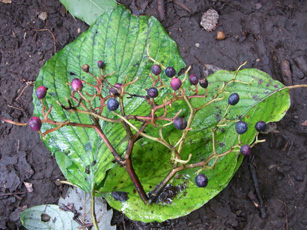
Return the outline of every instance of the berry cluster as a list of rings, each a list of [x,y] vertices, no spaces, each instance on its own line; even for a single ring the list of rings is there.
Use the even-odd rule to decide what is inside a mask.
[[[238,134],[241,135],[247,132],[248,128],[248,126],[246,122],[242,121],[238,121],[235,125],[235,129]],[[237,104],[239,102],[240,98],[238,94],[236,93],[234,93],[230,95],[228,99],[228,104],[232,106]],[[247,145],[242,145],[240,148],[240,153],[245,156],[246,156],[250,155],[251,151],[251,146]],[[256,128],[257,132],[261,132],[265,131],[266,127],[266,123],[263,121],[258,121],[255,126],[255,130]]]
[[[49,133],[57,130],[64,126],[74,126],[95,129],[106,144],[118,164],[125,167],[144,203],[149,201],[154,202],[158,195],[175,173],[186,168],[201,168],[197,173],[195,180],[195,184],[199,187],[206,187],[209,181],[206,175],[199,172],[205,169],[214,168],[220,158],[240,148],[240,152],[245,156],[250,154],[252,146],[239,144],[233,146],[227,151],[223,153],[217,153],[215,146],[215,139],[217,127],[229,121],[226,118],[229,107],[238,104],[240,99],[239,95],[236,93],[231,94],[228,99],[228,105],[224,116],[218,123],[215,128],[211,130],[213,151],[209,158],[200,162],[194,163],[189,163],[192,153],[187,160],[181,158],[182,147],[191,127],[192,122],[197,112],[207,106],[206,104],[196,108],[191,105],[190,101],[193,97],[206,98],[208,93],[207,89],[209,84],[207,78],[201,78],[193,74],[188,77],[190,84],[196,88],[192,91],[194,95],[188,95],[182,86],[187,78],[188,69],[183,80],[176,76],[176,71],[172,66],[166,67],[154,60],[157,64],[152,65],[150,75],[153,81],[152,87],[148,88],[144,94],[140,95],[133,94],[128,91],[130,85],[139,80],[137,78],[130,82],[125,81],[121,83],[112,84],[108,81],[108,77],[112,75],[104,75],[103,70],[107,65],[102,61],[98,61],[97,66],[101,72],[101,76],[96,76],[90,71],[90,67],[87,63],[81,67],[84,72],[92,76],[96,82],[96,86],[78,78],[74,78],[69,84],[71,88],[71,92],[70,99],[67,99],[68,107],[58,102],[58,104],[64,109],[71,112],[88,114],[92,120],[92,124],[87,124],[75,123],[68,121],[62,122],[50,120],[48,116],[51,111],[52,107],[46,112],[46,106],[43,99],[46,97],[48,88],[44,86],[39,86],[36,90],[36,95],[43,105],[42,113],[43,119],[36,117],[30,118],[27,124],[23,124],[3,119],[2,120],[15,124],[27,125],[34,131],[38,131],[43,137]],[[171,153],[171,160],[174,166],[174,170],[169,173],[167,178],[160,183],[147,196],[131,164],[131,156],[134,144],[140,136],[151,139],[167,147]],[[129,138],[127,150],[124,156],[119,155],[104,133],[99,124],[99,119],[112,123],[120,123],[126,131]],[[134,97],[142,98],[147,102],[150,108],[147,116],[129,115],[125,113],[124,104],[124,100],[136,98]],[[163,136],[162,129],[169,125],[173,125],[181,133],[181,137],[175,145],[171,145]],[[184,101],[190,109],[190,114],[184,117],[180,114],[181,110],[174,115],[169,115],[168,109],[175,101]],[[163,68],[166,77],[171,78],[170,87],[174,92],[168,95],[162,104],[158,104],[159,96],[164,95],[161,91],[168,87],[160,77]],[[239,137],[247,131],[247,124],[243,121],[238,121],[235,126],[235,129],[239,135]],[[159,138],[151,136],[144,131],[149,124],[154,127],[159,127]],[[264,131],[267,125],[262,121],[258,121],[255,127],[258,132]],[[40,130],[44,122],[56,126],[42,133]],[[224,95],[224,87],[212,100],[212,102],[221,100],[220,94]],[[102,115],[105,108],[116,118],[106,117]],[[94,109],[91,102],[96,98],[100,101],[100,105]],[[198,84],[205,89],[206,94],[202,95],[198,93]],[[91,95],[86,91],[87,87],[93,87],[95,90],[95,94]],[[164,110],[163,115],[158,116],[157,110]],[[138,129],[134,124],[139,121],[141,124]],[[212,160],[214,160],[214,164],[208,165]]]

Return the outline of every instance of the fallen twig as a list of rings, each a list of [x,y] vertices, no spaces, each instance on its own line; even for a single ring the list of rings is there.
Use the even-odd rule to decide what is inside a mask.
[[[18,194],[18,195],[25,194],[25,192],[16,192],[14,193],[0,193],[0,197],[5,196],[9,196],[14,195],[14,196]]]
[[[184,9],[185,10],[190,14],[191,14],[191,10],[183,4],[175,0],[173,2],[177,5]]]
[[[42,29],[38,30],[34,30],[37,32],[38,31],[43,32],[44,31],[48,31],[52,36],[54,43],[54,53],[56,53],[56,40],[54,34],[48,29]]]
[[[22,90],[21,92],[15,100],[16,101],[22,96],[26,88],[31,85],[34,84],[34,81],[28,81],[27,80],[26,85]]]
[[[158,0],[158,9],[160,20],[163,21],[165,20],[165,4],[164,0]]]
[[[249,159],[249,167],[253,183],[256,193],[259,202],[259,206],[258,206],[260,213],[260,217],[263,219],[267,218],[267,214],[265,209],[263,200],[261,195],[261,191],[260,189],[258,180],[255,166],[253,165],[254,159],[254,158],[251,154],[248,159]]]

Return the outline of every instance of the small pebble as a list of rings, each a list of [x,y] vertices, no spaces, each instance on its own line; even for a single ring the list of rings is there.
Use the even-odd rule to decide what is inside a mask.
[[[255,7],[258,11],[261,7],[262,9],[262,4],[258,3],[256,3],[255,6]]]
[[[224,40],[226,36],[225,35],[222,31],[217,31],[217,38],[216,36],[217,40]]]
[[[195,43],[195,45],[197,48],[201,46],[200,45],[199,43]]]
[[[41,12],[38,16],[38,18],[42,20],[43,21],[45,21],[47,18],[47,12]]]

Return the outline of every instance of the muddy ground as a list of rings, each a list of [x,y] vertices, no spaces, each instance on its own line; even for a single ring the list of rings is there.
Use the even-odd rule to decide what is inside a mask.
[[[194,74],[202,75],[202,65],[197,59],[206,64],[211,64],[234,71],[243,61],[248,61],[246,67],[254,67],[269,73],[272,77],[287,85],[307,83],[307,2],[303,0],[287,0],[283,1],[267,0],[232,0],[199,1],[178,0],[165,2],[165,19],[162,24],[177,43],[181,54],[188,65],[192,65]],[[262,136],[268,141],[253,148],[254,161],[267,215],[265,219],[261,218],[256,205],[257,201],[248,165],[250,161],[246,159],[226,189],[204,206],[187,216],[161,223],[145,224],[128,220],[124,215],[115,212],[112,223],[117,225],[118,229],[292,229],[296,230],[307,229],[307,200],[306,196],[307,176],[307,157],[306,153],[307,139],[307,127],[303,125],[307,118],[306,102],[307,90],[297,89],[292,92],[292,106],[283,120],[277,123],[278,132]],[[78,37],[88,26],[79,20],[73,18],[57,0],[13,0],[11,4],[0,4],[0,116],[20,122],[27,122],[33,111],[32,96],[33,84],[43,64],[66,45]],[[55,181],[63,177],[55,161],[36,133],[27,128],[0,123],[0,229],[22,229],[18,216],[24,208],[47,203],[56,203],[67,186],[57,186]],[[216,30],[210,33],[202,30],[199,24],[202,13],[213,7],[221,16]],[[136,1],[136,5],[130,1],[121,1],[130,9],[137,13],[152,15],[162,19],[155,0],[143,9],[145,1]],[[226,40],[216,40],[217,29],[226,33]],[[27,192],[24,182],[32,183],[34,192]],[[43,20],[38,17],[43,12],[47,12],[47,19]]]

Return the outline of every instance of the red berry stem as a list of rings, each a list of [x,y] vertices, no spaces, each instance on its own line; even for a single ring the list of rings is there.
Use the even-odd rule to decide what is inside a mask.
[[[146,205],[148,202],[148,198],[141,183],[140,182],[138,177],[135,172],[133,168],[131,159],[131,155],[128,156],[130,157],[126,159],[126,164],[125,168],[129,175],[140,197],[144,203]]]
[[[41,121],[44,123],[49,123],[47,124],[57,125],[57,127],[50,129],[49,129],[42,133],[41,134],[43,138],[48,134],[57,130],[65,126],[71,126],[87,128],[94,128],[94,126],[89,124],[85,124],[70,122],[69,121],[63,122],[56,122],[49,119],[47,120],[46,121],[45,119]]]
[[[144,203],[145,204],[149,203],[148,202],[148,198],[141,183],[140,182],[138,177],[134,170],[133,165],[132,167],[131,155],[135,141],[136,141],[139,134],[138,132],[136,137],[132,132],[130,127],[126,122],[122,121],[122,124],[125,129],[127,134],[129,138],[128,146],[127,147],[127,151],[125,155],[126,159],[126,163],[125,168],[129,175],[140,197]],[[120,96],[120,100],[121,116],[125,116],[124,106],[123,102],[123,98],[124,97]],[[146,125],[144,123],[143,125],[143,129],[145,129]],[[125,86],[126,85],[122,86],[125,87]]]
[[[22,126],[26,126],[29,124],[27,123],[22,123],[13,121],[8,119],[2,118],[0,118],[0,120],[1,120],[8,123],[15,125]]]
[[[111,152],[114,157],[116,161],[120,166],[124,166],[125,165],[125,161],[122,160],[120,156],[117,152],[116,150],[109,141],[107,137],[106,137],[99,124],[97,120],[98,119],[94,119],[94,124],[95,122],[94,128],[102,139]]]

